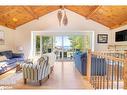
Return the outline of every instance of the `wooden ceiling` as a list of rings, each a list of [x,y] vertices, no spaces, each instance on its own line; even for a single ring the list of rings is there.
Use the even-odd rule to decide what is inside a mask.
[[[113,29],[127,24],[127,6],[65,6],[65,8],[77,13],[83,16],[89,20],[90,19],[91,19],[105,26],[111,28],[109,29]],[[26,23],[35,19],[37,19],[42,16],[58,9],[59,9],[59,6],[0,6],[0,25],[1,25],[14,29]]]
[[[60,7],[56,6],[1,6],[0,9],[0,25],[2,25],[13,29],[17,28],[17,27],[22,25],[26,23],[35,19],[37,19],[42,16],[51,12],[58,9]]]

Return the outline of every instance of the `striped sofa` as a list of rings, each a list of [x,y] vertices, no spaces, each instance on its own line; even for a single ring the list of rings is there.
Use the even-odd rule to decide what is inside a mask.
[[[21,67],[23,68],[23,72],[24,84],[26,84],[27,80],[38,82],[39,82],[40,86],[41,84],[41,80],[45,79],[46,77],[49,78],[50,70],[49,62],[48,61],[48,57],[47,56],[43,56],[39,58],[38,58],[36,62],[32,63],[23,63]]]

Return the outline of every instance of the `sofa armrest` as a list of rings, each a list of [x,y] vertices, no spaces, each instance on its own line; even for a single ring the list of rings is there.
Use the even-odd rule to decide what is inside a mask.
[[[13,53],[13,56],[11,57],[16,58],[24,58],[24,54],[22,53],[16,54],[18,53]]]

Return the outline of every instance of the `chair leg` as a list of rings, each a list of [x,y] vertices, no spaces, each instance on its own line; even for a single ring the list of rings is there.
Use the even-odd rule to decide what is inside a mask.
[[[28,83],[27,82],[27,79],[24,79],[24,84]]]
[[[40,87],[42,85],[42,81],[40,79],[39,81]]]
[[[54,66],[50,67],[50,75],[53,71]]]
[[[48,74],[48,78],[49,80],[49,76]]]

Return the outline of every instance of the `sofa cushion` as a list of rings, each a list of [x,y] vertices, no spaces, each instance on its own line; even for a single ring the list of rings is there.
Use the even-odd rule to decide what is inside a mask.
[[[0,55],[6,56],[8,58],[6,59],[10,59],[14,56],[13,55],[12,51],[2,51],[4,52],[0,52]]]
[[[0,67],[0,73],[2,73],[4,71],[2,67]]]
[[[24,59],[22,58],[12,58],[15,59],[17,61],[24,61]]]
[[[6,61],[7,60],[6,56],[0,56],[0,62]]]
[[[18,53],[13,53],[12,57],[15,58],[24,58],[24,54],[22,53],[20,53],[16,54]]]
[[[8,62],[0,62],[0,67],[5,66],[7,63]]]
[[[17,63],[16,59],[11,59],[6,61],[8,65],[11,64],[15,63],[16,61]]]

